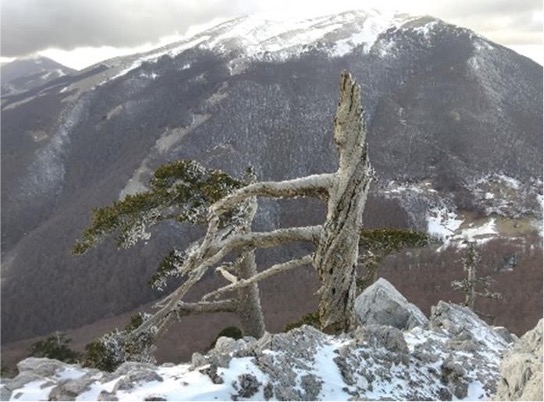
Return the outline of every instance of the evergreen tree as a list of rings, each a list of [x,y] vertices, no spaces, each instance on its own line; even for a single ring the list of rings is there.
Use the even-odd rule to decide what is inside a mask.
[[[360,237],[359,244],[364,251],[360,257],[359,262],[364,271],[364,276],[357,278],[358,293],[362,292],[371,285],[378,279],[378,271],[384,259],[389,255],[400,251],[409,248],[423,247],[429,244],[430,239],[427,234],[417,231],[404,229],[388,228],[380,229],[363,230]]]
[[[91,224],[73,250],[77,254],[84,253],[107,236],[115,235],[120,247],[130,247],[139,240],[149,238],[148,227],[166,219],[192,223],[207,223],[207,231],[204,237],[184,250],[173,250],[164,260],[150,283],[161,289],[168,277],[177,277],[186,279],[180,286],[158,303],[158,310],[133,331],[117,334],[109,349],[114,359],[134,358],[136,354],[126,353],[126,346],[144,353],[145,360],[148,343],[153,341],[174,317],[189,314],[225,311],[236,312],[241,320],[242,333],[259,337],[265,333],[257,283],[270,276],[310,264],[316,269],[320,282],[319,322],[321,330],[331,333],[348,330],[355,324],[352,312],[356,290],[356,268],[359,252],[359,240],[366,197],[373,174],[367,154],[366,131],[360,97],[360,88],[348,72],[342,72],[340,87],[340,99],[334,121],[334,139],[339,155],[339,166],[336,172],[309,176],[286,181],[242,183],[219,171],[206,169],[194,161],[177,161],[159,168],[150,182],[150,190],[139,194],[131,195],[109,207],[94,210]],[[251,226],[257,207],[257,196],[280,198],[315,197],[327,203],[327,217],[323,225],[279,229],[268,232],[251,232]],[[273,247],[296,241],[310,242],[315,245],[315,251],[309,255],[274,265],[257,273],[255,264],[254,249]],[[182,300],[192,286],[200,280],[213,267],[230,283],[207,294],[196,302],[186,302]],[[223,262],[233,251],[239,256],[232,262]],[[140,348],[131,346],[143,342]]]
[[[76,351],[71,349],[68,345],[71,341],[71,339],[67,338],[65,333],[56,332],[44,340],[39,341],[31,345],[29,349],[29,356],[36,357],[44,357],[61,361],[72,364],[78,362],[82,355]]]
[[[481,277],[477,276],[477,269],[481,259],[478,251],[476,248],[476,243],[472,241],[465,241],[467,248],[466,254],[463,258],[463,269],[466,274],[465,279],[452,281],[451,286],[456,290],[462,291],[465,295],[464,305],[475,311],[475,302],[477,297],[482,297],[496,300],[501,298],[500,294],[489,290],[492,280],[489,276]]]

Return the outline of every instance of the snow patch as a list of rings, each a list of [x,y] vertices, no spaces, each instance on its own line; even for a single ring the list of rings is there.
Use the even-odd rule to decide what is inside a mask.
[[[444,208],[437,207],[430,210],[427,216],[428,225],[427,230],[430,236],[438,239],[446,243],[456,232],[464,220],[457,219],[457,214]]]

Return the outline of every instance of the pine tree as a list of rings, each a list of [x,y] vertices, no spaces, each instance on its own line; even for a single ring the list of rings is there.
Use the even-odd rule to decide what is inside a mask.
[[[159,168],[151,181],[149,191],[129,196],[109,207],[94,210],[91,226],[84,231],[82,239],[74,246],[74,254],[83,253],[107,236],[115,234],[121,247],[133,246],[139,239],[149,238],[147,227],[166,219],[175,219],[181,222],[207,223],[207,231],[204,237],[184,250],[173,250],[164,260],[150,283],[159,288],[163,287],[168,277],[185,278],[181,285],[157,304],[158,310],[133,331],[121,335],[124,343],[134,342],[141,337],[146,340],[156,338],[174,317],[187,314],[229,311],[238,313],[244,334],[260,337],[264,330],[257,283],[270,276],[310,264],[314,266],[321,281],[319,311],[320,328],[328,333],[349,330],[354,324],[352,311],[356,292],[356,270],[363,211],[369,186],[373,175],[367,154],[366,131],[360,97],[360,88],[348,72],[344,72],[341,77],[339,102],[334,123],[334,139],[339,155],[339,167],[336,172],[309,176],[286,181],[242,183],[219,171],[206,169],[194,161],[178,161]],[[279,229],[268,232],[251,232],[251,224],[257,208],[257,196],[280,198],[314,197],[327,202],[327,216],[323,225]],[[274,247],[296,240],[315,244],[315,250],[312,254],[274,265],[257,272],[253,253],[255,249]],[[201,279],[213,267],[230,283],[207,294],[196,302],[184,302],[183,298],[191,287]],[[223,262],[232,251],[239,256],[234,262]]]
[[[492,280],[489,276],[481,277],[477,276],[477,269],[481,259],[478,251],[476,248],[476,243],[472,241],[464,241],[467,246],[467,250],[463,260],[463,269],[466,274],[465,279],[452,281],[451,286],[456,290],[462,291],[465,295],[464,305],[475,311],[475,302],[477,297],[482,297],[496,300],[501,298],[500,294],[489,290]]]

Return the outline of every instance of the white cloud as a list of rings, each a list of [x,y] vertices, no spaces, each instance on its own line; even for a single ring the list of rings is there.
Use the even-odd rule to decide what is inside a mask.
[[[164,37],[183,34],[196,25],[207,23],[218,18],[230,18],[241,15],[257,14],[277,19],[297,19],[339,12],[352,9],[371,8],[388,11],[396,10],[413,14],[425,14],[435,16],[449,22],[472,29],[495,42],[505,45],[542,45],[542,32],[543,6],[541,0],[425,0],[413,1],[391,0],[312,0],[91,0],[2,0],[2,56],[12,57],[50,49],[47,54],[66,59],[70,58],[68,52],[79,49],[71,53],[81,59],[79,66],[85,64],[84,59],[97,61],[98,54],[111,55],[116,48],[121,53],[133,52],[132,48],[157,45]]]

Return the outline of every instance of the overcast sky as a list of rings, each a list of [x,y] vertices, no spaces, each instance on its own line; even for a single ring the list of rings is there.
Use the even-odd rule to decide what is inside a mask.
[[[428,14],[458,25],[469,28],[492,40],[534,58],[542,64],[543,14],[543,0],[328,0],[324,1],[278,0],[1,0],[1,55],[3,59],[17,57],[40,52],[72,67],[81,68],[106,58],[148,49],[172,40],[176,36],[183,35],[201,24],[209,24],[241,15],[258,14],[276,19],[309,17],[352,9],[365,9],[370,8],[405,11],[415,15]]]

